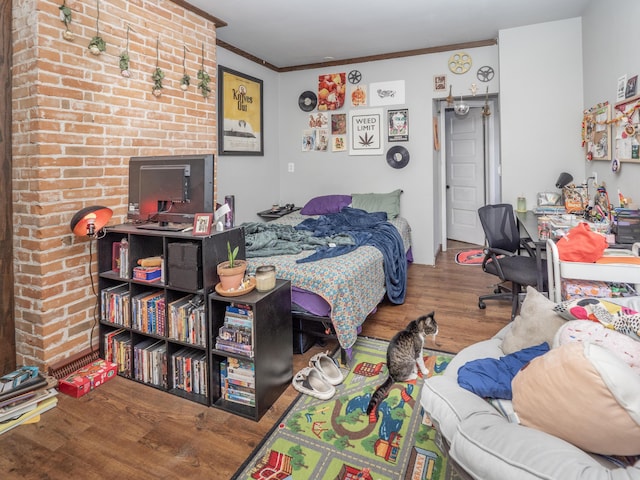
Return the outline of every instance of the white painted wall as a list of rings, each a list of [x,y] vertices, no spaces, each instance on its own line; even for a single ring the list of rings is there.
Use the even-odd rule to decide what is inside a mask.
[[[466,75],[455,75],[448,71],[447,64],[451,52],[279,74],[222,49],[218,49],[218,63],[264,80],[265,157],[219,157],[218,170],[219,200],[231,193],[236,194],[237,222],[258,220],[254,213],[277,203],[293,203],[301,205],[314,196],[335,193],[388,192],[397,188],[403,188],[402,211],[412,225],[415,263],[434,264],[439,245],[439,205],[437,201],[438,175],[438,158],[433,149],[432,118],[438,113],[434,107],[433,75],[445,73],[455,96],[468,95],[471,83],[478,83],[482,93],[488,84],[490,93],[499,93],[501,126],[502,200],[515,203],[517,196],[524,192],[529,206],[534,206],[537,192],[555,190],[555,181],[561,171],[571,172],[578,181],[587,176],[580,141],[580,126],[583,108],[582,19],[577,18],[504,30],[499,33],[499,46],[470,49],[474,65]],[[307,126],[308,114],[298,108],[298,97],[305,90],[317,91],[317,75],[354,69],[363,72],[363,84],[395,80],[406,80],[406,104],[384,108],[409,108],[410,141],[385,145],[403,144],[410,151],[411,160],[405,169],[394,169],[387,165],[385,156],[350,156],[346,153],[302,152],[300,135]],[[615,97],[615,79],[633,66],[630,57],[620,57],[613,66],[608,59],[603,70],[611,70],[598,82],[585,79],[589,102],[600,101],[601,91],[607,85],[607,98]],[[601,2],[594,1],[587,13],[585,38],[600,28],[598,35],[614,37],[614,19],[633,17],[608,12]],[[600,50],[585,40],[585,66],[593,77],[597,67],[590,55],[608,57],[610,47]],[[484,85],[476,79],[477,68],[490,64],[497,72],[493,82]],[[633,0],[615,0],[629,9],[639,10]],[[625,32],[637,36],[629,19]],[[623,171],[635,171],[640,166],[625,164]],[[295,173],[287,173],[287,163],[295,163]],[[610,18],[603,29],[602,18]]]
[[[217,156],[217,182],[218,188],[216,201],[223,203],[225,195],[235,195],[236,215],[236,224],[249,221],[260,221],[255,212],[267,209],[274,203],[278,203],[280,186],[279,168],[280,168],[278,116],[280,108],[279,103],[279,74],[224,49],[217,48],[217,64],[263,80],[264,156]]]
[[[312,196],[335,193],[349,194],[353,193],[388,192],[400,187],[404,192],[401,201],[402,212],[412,226],[413,253],[416,263],[435,264],[435,253],[439,247],[439,239],[434,241],[438,205],[434,205],[434,193],[438,180],[434,173],[433,126],[432,117],[437,114],[433,109],[433,75],[445,73],[456,97],[470,95],[469,88],[474,82],[484,91],[487,85],[491,94],[497,90],[497,47],[493,46],[467,50],[473,61],[473,66],[466,74],[456,75],[449,72],[447,65],[452,52],[349,65],[330,69],[298,71],[282,74],[280,81],[280,121],[281,201],[302,204]],[[351,156],[346,152],[301,152],[301,133],[307,126],[308,114],[298,108],[298,97],[305,90],[317,91],[318,75],[335,72],[347,72],[358,69],[363,77],[361,84],[398,80],[405,80],[406,95],[405,104],[383,107],[385,111],[390,108],[409,108],[409,142],[385,143],[384,154],[375,156]],[[386,150],[393,145],[404,145],[410,153],[410,162],[404,169],[394,169],[386,163]],[[476,77],[477,68],[490,64],[496,71],[493,82],[482,84]],[[295,163],[295,173],[287,173],[286,165],[289,161]],[[348,113],[351,108],[342,108],[342,112]],[[447,93],[437,97],[446,97]]]
[[[636,0],[609,0],[605,2],[593,0],[583,15],[584,85],[584,109],[601,102],[609,101],[613,106],[616,102],[616,93],[617,79],[625,74],[629,77],[640,74],[637,47],[640,43],[640,30],[637,25],[640,14],[640,3]],[[623,163],[617,175],[611,171],[610,162],[604,161],[583,161],[585,176],[591,176],[595,171],[599,182],[605,182],[612,203],[617,206],[616,198],[618,189],[626,196],[632,198],[636,208],[640,207],[640,192],[637,187],[640,177],[640,163]]]
[[[501,130],[502,158],[502,200],[515,206],[518,195],[524,194],[529,208],[535,206],[537,193],[544,191],[557,192],[555,184],[560,172],[567,171],[579,181],[584,170],[580,131],[583,106],[582,37],[580,17],[566,20],[503,30],[499,32]]]

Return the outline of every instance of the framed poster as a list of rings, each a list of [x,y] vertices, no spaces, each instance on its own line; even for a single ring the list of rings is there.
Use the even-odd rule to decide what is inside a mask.
[[[350,126],[350,142],[349,155],[379,155],[383,154],[382,128],[383,118],[383,109],[368,109],[366,110],[353,110],[349,111]]]
[[[264,155],[263,144],[263,81],[219,65],[218,72],[218,139],[219,145],[218,150],[220,155]]]
[[[583,142],[585,149],[585,156],[587,160],[611,160],[611,150],[613,146],[613,142],[611,136],[611,106],[607,101],[596,105],[588,109],[583,112]]]
[[[409,125],[408,124],[408,109],[400,109],[396,110],[387,110],[388,132],[388,142],[408,141],[409,137],[408,132]]]

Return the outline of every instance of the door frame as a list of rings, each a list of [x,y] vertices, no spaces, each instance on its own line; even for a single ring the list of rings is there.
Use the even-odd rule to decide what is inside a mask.
[[[501,169],[499,123],[499,104],[497,94],[488,95],[488,99],[483,99],[476,97],[462,98],[472,108],[484,107],[487,103],[491,113],[483,123],[485,141],[484,156],[485,203],[499,203],[501,199]],[[441,133],[439,167],[440,176],[439,180],[440,186],[441,209],[440,216],[441,247],[442,251],[447,251],[447,216],[448,210],[446,185],[447,163],[447,135],[445,115],[447,109],[452,109],[447,104],[446,100],[441,100],[438,104],[438,117],[439,129]]]
[[[0,229],[2,233],[0,237],[0,375],[13,371],[16,367],[15,312],[13,252],[13,215],[12,182],[12,102],[11,95],[5,95],[0,101],[0,167],[3,175],[0,179]],[[0,0],[0,25],[2,29],[0,33],[0,78],[4,86],[11,92],[12,84],[11,74],[12,62],[12,0]]]

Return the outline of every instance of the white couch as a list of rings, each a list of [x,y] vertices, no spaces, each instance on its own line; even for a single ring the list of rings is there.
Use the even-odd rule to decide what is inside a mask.
[[[499,358],[505,355],[503,348],[503,339],[508,336],[516,321],[514,320],[491,339],[469,346],[456,355],[442,375],[430,378],[424,385],[421,400],[422,404],[449,448],[450,458],[472,478],[484,480],[525,480],[529,479],[588,480],[640,480],[640,460],[630,467],[624,468],[602,456],[587,453],[570,443],[538,429],[525,426],[507,418],[511,402],[505,401],[507,416],[500,412],[486,400],[457,384],[458,370],[470,360],[485,358]],[[600,429],[597,417],[593,422],[593,429]],[[631,402],[640,403],[640,398]],[[533,339],[531,343],[535,343],[540,339]],[[640,376],[636,375],[639,386]]]

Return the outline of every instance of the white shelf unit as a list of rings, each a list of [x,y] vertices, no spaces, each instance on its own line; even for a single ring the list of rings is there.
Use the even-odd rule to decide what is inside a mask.
[[[613,249],[605,250],[604,255],[608,257],[621,257],[621,263],[604,263],[606,264],[563,261],[559,260],[559,254],[555,241],[549,239],[546,244],[548,276],[549,298],[556,303],[562,302],[561,288],[563,279],[592,280],[632,284],[636,290],[640,290],[640,264],[624,263],[624,257],[639,257],[640,243],[634,243],[631,250]]]

